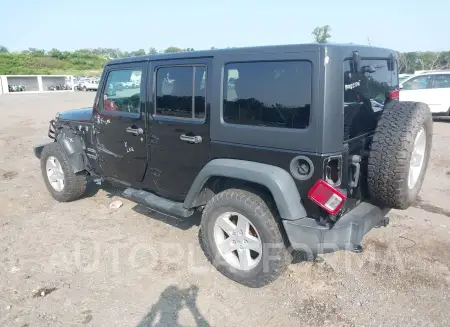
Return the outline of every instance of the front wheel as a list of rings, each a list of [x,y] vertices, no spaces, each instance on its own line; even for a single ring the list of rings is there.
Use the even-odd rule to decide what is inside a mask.
[[[41,154],[41,170],[46,186],[54,199],[60,202],[67,202],[75,200],[81,197],[85,193],[87,182],[87,174],[84,172],[74,174],[71,168],[68,158],[61,147],[59,143],[55,142],[44,147]]]
[[[269,208],[268,204],[258,195],[243,189],[227,189],[213,197],[207,204],[203,212],[201,224],[200,241],[206,256],[216,269],[229,278],[237,282],[250,287],[261,287],[268,284],[278,278],[290,263],[290,256],[286,248],[283,237],[276,219],[276,211]]]

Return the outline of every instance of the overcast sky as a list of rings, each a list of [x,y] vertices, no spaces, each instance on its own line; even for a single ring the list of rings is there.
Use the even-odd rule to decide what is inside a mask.
[[[26,0],[20,1],[0,0],[0,44],[13,51],[34,48],[70,50],[81,48],[109,47],[125,50],[147,49],[151,47],[163,49],[169,46],[188,47],[198,50],[216,47],[306,43],[312,41],[311,33],[315,26],[329,24],[332,28],[331,42],[369,44],[386,47],[401,51],[450,50],[449,22],[450,18],[450,1],[427,1],[383,0],[369,1],[364,5],[362,0],[302,0],[160,0]]]

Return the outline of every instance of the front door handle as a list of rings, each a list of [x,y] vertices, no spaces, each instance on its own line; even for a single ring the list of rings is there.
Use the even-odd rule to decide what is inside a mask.
[[[193,143],[197,144],[202,142],[202,137],[200,136],[188,136],[184,134],[183,133],[180,137],[180,140],[191,143]]]
[[[141,128],[136,128],[128,127],[126,130],[126,132],[134,134],[135,136],[140,135],[144,134],[143,133],[143,129]]]

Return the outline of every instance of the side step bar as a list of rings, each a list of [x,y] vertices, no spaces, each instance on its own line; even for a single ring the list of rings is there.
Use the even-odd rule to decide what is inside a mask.
[[[160,197],[149,192],[143,190],[139,190],[132,188],[127,188],[123,193],[124,197],[136,202],[143,204],[154,210],[159,212],[165,214],[186,218],[190,216],[194,213],[194,210],[184,208],[182,202],[176,202]]]

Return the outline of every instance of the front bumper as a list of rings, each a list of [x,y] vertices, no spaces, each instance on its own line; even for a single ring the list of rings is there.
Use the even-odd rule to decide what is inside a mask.
[[[363,202],[351,211],[340,218],[331,229],[327,227],[319,225],[314,219],[305,218],[296,220],[283,220],[283,224],[287,235],[293,249],[303,251],[310,254],[318,254],[334,252],[340,250],[352,250],[357,245],[359,245],[364,235],[368,233],[374,227],[385,221],[385,216],[390,209],[382,209],[369,203]]]

